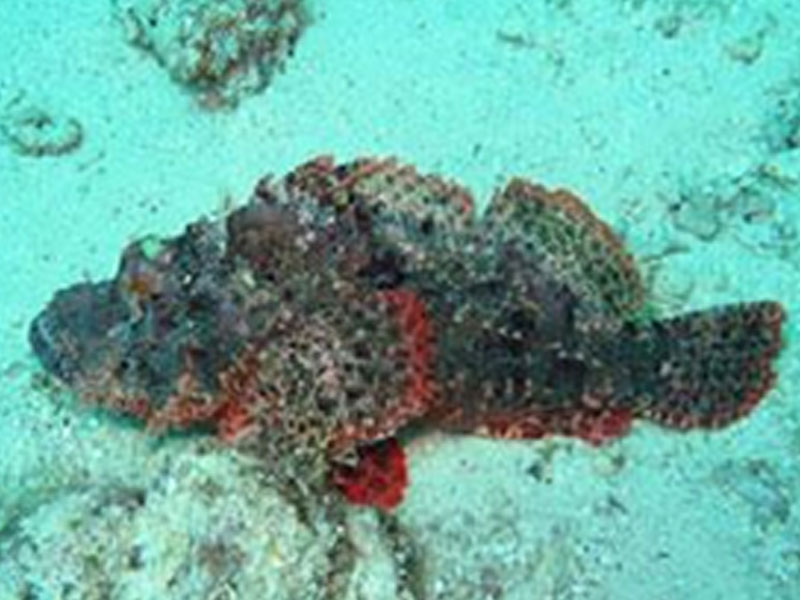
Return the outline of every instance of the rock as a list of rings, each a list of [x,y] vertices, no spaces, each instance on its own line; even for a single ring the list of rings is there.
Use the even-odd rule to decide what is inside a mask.
[[[722,226],[720,211],[720,197],[712,190],[688,190],[680,193],[677,201],[669,205],[669,213],[676,228],[692,235],[703,241],[711,241],[720,233]]]
[[[88,600],[112,597],[120,600],[158,598],[229,598],[234,589],[240,598],[309,599],[324,598],[329,561],[327,554],[336,534],[327,522],[306,520],[304,515],[276,489],[262,484],[245,462],[230,454],[216,453],[203,456],[187,453],[168,463],[146,489],[106,488],[99,487],[67,491],[6,526],[0,535],[0,597],[77,598]]]
[[[746,65],[752,64],[758,60],[762,54],[764,49],[764,36],[762,31],[755,35],[745,36],[737,39],[725,46],[725,50],[728,56],[733,60]]]
[[[21,94],[7,104],[0,118],[0,132],[15,152],[22,155],[38,157],[63,155],[74,151],[80,147],[84,138],[84,132],[81,123],[75,118],[54,113],[27,100],[25,94]]]
[[[732,199],[731,206],[733,211],[732,228],[738,240],[751,249],[759,253],[772,255],[795,266],[800,266],[800,235],[797,224],[800,220],[800,207],[796,201],[800,180],[800,150],[793,149],[774,155],[737,181],[738,189]]]
[[[112,598],[119,600],[268,598],[272,600],[350,600],[363,599],[417,600],[403,579],[412,555],[411,545],[393,519],[380,517],[371,510],[348,508],[337,497],[312,491],[275,465],[269,471],[247,456],[198,442],[167,453],[153,477],[143,486],[126,486],[118,482],[60,488],[33,506],[26,504],[0,526],[0,598],[52,598],[94,600]]]
[[[765,161],[742,173],[719,178],[701,186],[681,185],[676,198],[667,200],[667,210],[675,228],[706,242],[712,241],[724,231],[732,235],[744,246],[756,253],[772,255],[800,267],[800,233],[796,224],[800,221],[800,206],[795,200],[800,188],[800,150],[792,148],[772,154]]]
[[[244,97],[261,91],[266,87],[274,73],[292,53],[296,42],[309,22],[309,14],[302,0],[112,0],[114,12],[124,26],[129,42],[153,55],[175,81],[197,94],[200,104],[208,108],[233,107]]]

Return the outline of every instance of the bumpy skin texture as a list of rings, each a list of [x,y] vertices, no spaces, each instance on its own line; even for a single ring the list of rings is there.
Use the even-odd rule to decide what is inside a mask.
[[[494,196],[483,218],[476,218],[468,190],[434,176],[425,176],[393,160],[360,159],[343,165],[320,156],[278,180],[267,178],[258,183],[250,203],[219,222],[197,221],[174,239],[145,239],[128,246],[113,281],[83,283],[59,292],[31,326],[30,342],[46,368],[94,403],[141,417],[155,428],[213,423],[222,438],[270,453],[290,451],[337,462],[332,480],[347,483],[346,495],[383,506],[402,497],[402,489],[370,490],[378,464],[406,474],[394,445],[389,462],[383,442],[408,423],[423,419],[444,429],[503,437],[577,436],[596,444],[624,434],[637,417],[678,428],[723,426],[749,412],[774,383],[773,360],[780,350],[781,307],[772,301],[728,305],[664,320],[647,319],[643,310],[644,290],[633,260],[615,234],[576,197],[516,178]]]

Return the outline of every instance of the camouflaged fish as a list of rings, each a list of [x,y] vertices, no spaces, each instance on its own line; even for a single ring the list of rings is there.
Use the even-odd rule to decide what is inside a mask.
[[[114,280],[79,284],[58,292],[30,328],[30,343],[46,368],[92,403],[141,417],[154,427],[181,427],[211,422],[226,441],[319,452],[333,463],[357,452],[360,462],[337,476],[354,498],[369,498],[371,485],[382,486],[380,468],[403,474],[395,444],[383,444],[409,423],[422,422],[447,430],[510,438],[569,435],[597,443],[625,434],[636,418],[675,428],[721,427],[749,413],[775,382],[772,364],[781,346],[782,308],[771,301],[732,304],[664,319],[648,317],[640,274],[618,237],[575,196],[516,179],[496,193],[479,219],[467,189],[392,160],[360,159],[343,165],[321,156],[279,179],[265,178],[257,186],[249,203],[220,220],[198,220],[175,238],[138,240],[125,250]],[[373,503],[391,505],[399,501],[397,490]]]

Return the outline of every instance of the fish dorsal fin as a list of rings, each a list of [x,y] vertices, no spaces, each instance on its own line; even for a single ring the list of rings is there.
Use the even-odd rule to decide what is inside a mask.
[[[424,229],[436,234],[460,230],[471,224],[474,211],[472,195],[464,187],[435,175],[422,175],[412,166],[404,164],[393,158],[360,158],[344,163],[337,163],[331,156],[321,156],[299,167],[286,180],[296,199],[309,195],[320,205],[333,207],[340,211],[346,211],[358,198],[376,215],[380,212],[413,222]]]
[[[594,303],[610,316],[624,318],[634,316],[642,309],[644,292],[641,278],[632,256],[628,253],[619,237],[576,196],[565,190],[550,191],[543,187],[520,178],[514,178],[492,198],[484,218],[487,228],[499,228],[507,235],[521,240],[523,246],[550,261],[561,279],[572,288],[590,296],[584,299]]]
[[[383,199],[392,209],[406,213],[411,217],[422,222],[429,219],[439,225],[438,230],[458,230],[468,225],[473,215],[474,205],[470,192],[460,185],[435,175],[420,174],[414,167],[400,163],[393,159],[368,162],[354,173],[353,190],[371,197]],[[359,174],[360,170],[365,171],[363,175]]]

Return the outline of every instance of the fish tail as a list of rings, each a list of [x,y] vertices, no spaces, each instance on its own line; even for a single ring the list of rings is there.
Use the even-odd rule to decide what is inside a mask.
[[[625,365],[628,391],[634,415],[672,428],[722,427],[750,413],[777,381],[773,363],[781,348],[781,328],[785,315],[780,304],[773,302],[754,302],[728,305],[653,322],[634,329],[633,339],[622,335],[625,358],[620,364]]]

